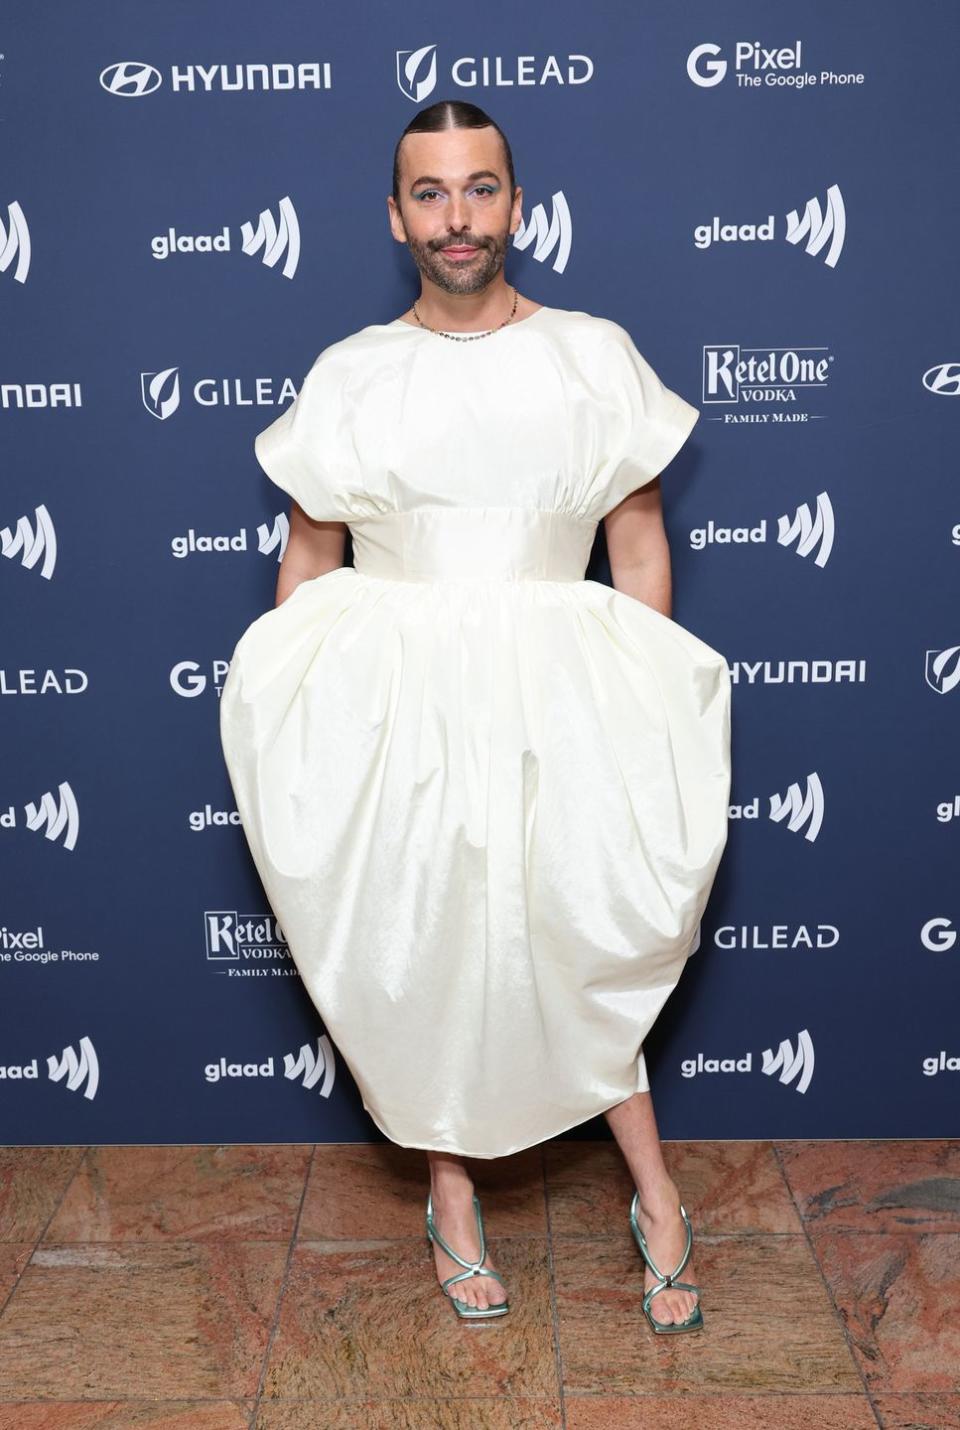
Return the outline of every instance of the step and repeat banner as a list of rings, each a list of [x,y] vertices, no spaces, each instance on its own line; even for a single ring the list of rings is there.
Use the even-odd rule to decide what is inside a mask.
[[[666,382],[702,411],[694,436],[661,479],[674,576],[674,618],[728,657],[733,684],[733,785],[729,841],[693,957],[645,1048],[662,1134],[668,1138],[943,1137],[960,1132],[960,542],[957,7],[862,0],[842,6],[621,2],[452,12],[449,6],[122,3],[60,4],[8,7],[0,24],[0,421],[3,457],[0,849],[0,1140],[5,1144],[380,1141],[300,979],[247,852],[220,750],[217,702],[238,635],[273,602],[290,503],[256,465],[252,440],[291,400],[320,350],[364,325],[396,318],[419,292],[418,272],[386,222],[394,144],[415,111],[442,98],[469,99],[505,129],[524,191],[523,224],[508,249],[507,278],[534,300],[619,321]],[[601,523],[587,576],[610,581]],[[606,1136],[602,1118],[568,1135]]]

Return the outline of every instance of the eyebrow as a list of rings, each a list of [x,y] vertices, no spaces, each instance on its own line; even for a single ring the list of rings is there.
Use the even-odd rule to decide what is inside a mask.
[[[411,190],[422,184],[428,184],[436,186],[444,186],[444,180],[436,176],[420,176],[412,182],[410,186]],[[495,171],[487,170],[480,170],[469,174],[466,179],[467,184],[482,178],[492,178],[500,183],[500,177]]]

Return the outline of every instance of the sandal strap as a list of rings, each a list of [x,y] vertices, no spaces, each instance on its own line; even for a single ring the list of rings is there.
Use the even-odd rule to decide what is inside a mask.
[[[635,1192],[630,1209],[630,1218],[631,1226],[643,1256],[652,1271],[662,1284],[656,1288],[652,1288],[652,1292],[664,1289],[677,1284],[676,1280],[688,1262],[692,1250],[693,1238],[692,1225],[681,1203],[679,1210],[686,1228],[686,1244],[685,1249],[677,1265],[672,1272],[665,1275],[655,1264],[644,1236],[637,1223],[636,1212],[639,1201],[639,1194]]]
[[[479,1199],[475,1193],[473,1199],[475,1215],[478,1227],[480,1250],[479,1258],[474,1262],[467,1260],[458,1254],[441,1236],[434,1222],[432,1204],[432,1192],[428,1195],[426,1219],[428,1233],[455,1262],[466,1269],[465,1273],[459,1274],[449,1280],[459,1280],[475,1274],[498,1274],[490,1270],[482,1270],[482,1264],[486,1255],[486,1243]]]
[[[444,1289],[453,1283],[468,1279],[475,1275],[482,1275],[495,1277],[502,1284],[504,1284],[502,1278],[498,1272],[491,1268],[487,1268],[473,1267],[472,1269],[455,1274],[445,1279],[441,1284]]]

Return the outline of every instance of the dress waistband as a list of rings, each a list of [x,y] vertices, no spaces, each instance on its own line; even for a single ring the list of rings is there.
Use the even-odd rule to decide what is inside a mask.
[[[581,581],[585,576],[598,522],[555,511],[521,508],[471,507],[427,507],[404,512],[382,513],[349,521],[356,570],[361,574],[404,581],[465,580],[509,580]]]

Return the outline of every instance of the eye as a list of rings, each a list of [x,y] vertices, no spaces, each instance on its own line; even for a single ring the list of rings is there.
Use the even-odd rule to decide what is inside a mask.
[[[435,190],[429,190],[425,191],[422,191],[414,197],[419,201],[426,197],[426,196],[431,194],[439,192]]]

